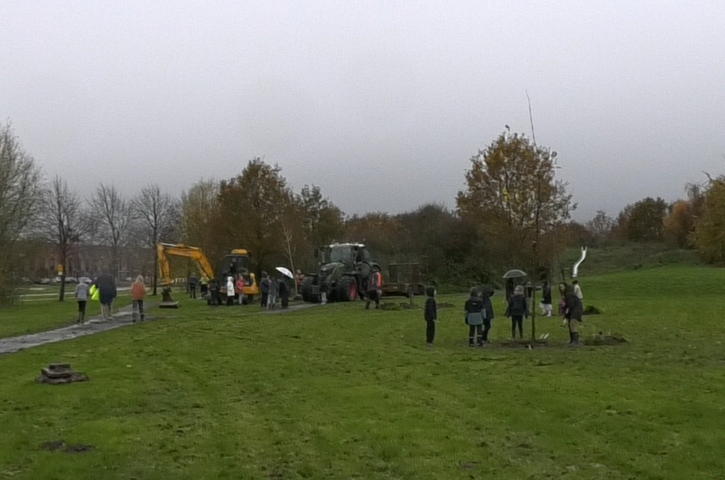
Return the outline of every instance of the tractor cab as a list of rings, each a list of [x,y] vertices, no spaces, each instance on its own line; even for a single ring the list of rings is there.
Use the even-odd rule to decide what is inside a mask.
[[[365,263],[370,264],[372,261],[372,256],[365,246],[361,244],[335,244],[321,247],[317,250],[319,263],[322,265],[333,263],[341,263],[352,269],[354,265]]]

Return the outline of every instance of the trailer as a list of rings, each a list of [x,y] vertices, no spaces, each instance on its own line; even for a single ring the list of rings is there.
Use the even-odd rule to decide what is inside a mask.
[[[411,298],[416,295],[425,295],[425,287],[419,263],[390,263],[389,265],[387,278],[384,279],[382,290],[384,296],[392,296],[401,295]]]

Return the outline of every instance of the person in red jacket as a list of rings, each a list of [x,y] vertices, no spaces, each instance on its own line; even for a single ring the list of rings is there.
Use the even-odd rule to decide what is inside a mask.
[[[376,309],[380,308],[380,299],[382,292],[382,284],[383,280],[380,268],[377,264],[373,264],[369,278],[366,295],[367,297],[365,309],[369,309],[370,303],[374,301],[376,305]]]
[[[133,322],[135,323],[137,320],[144,321],[144,310],[143,306],[146,290],[143,277],[139,275],[131,287],[131,295],[133,303]]]

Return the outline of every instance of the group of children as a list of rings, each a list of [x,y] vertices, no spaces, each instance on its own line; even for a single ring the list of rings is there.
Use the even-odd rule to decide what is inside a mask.
[[[494,291],[490,286],[485,286],[480,292],[478,288],[472,288],[464,306],[464,323],[469,326],[468,341],[469,347],[483,347],[489,342],[488,338],[494,316],[493,305],[491,301]],[[574,280],[573,285],[560,284],[561,301],[559,305],[559,311],[569,329],[570,339],[569,345],[579,345],[578,325],[582,322],[583,306],[582,300],[583,296],[578,281]],[[523,339],[523,320],[530,315],[529,305],[532,295],[526,296],[524,286],[518,284],[506,301],[506,306],[505,316],[511,319],[511,339],[515,341],[518,330],[519,338]],[[433,346],[438,318],[435,287],[426,287],[426,293],[427,297],[424,312],[424,319],[426,323],[426,341],[429,346]],[[541,306],[543,316],[551,317],[553,313],[550,286],[545,281],[542,288],[542,299]]]

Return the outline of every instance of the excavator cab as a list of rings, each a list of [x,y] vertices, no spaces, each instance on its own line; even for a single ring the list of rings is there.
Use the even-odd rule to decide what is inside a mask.
[[[223,294],[226,290],[226,278],[229,276],[243,275],[245,282],[245,294],[249,303],[253,302],[254,294],[258,292],[255,275],[249,271],[250,260],[248,251],[244,249],[235,249],[229,254],[224,256],[220,262],[217,272],[220,272],[220,285]]]

